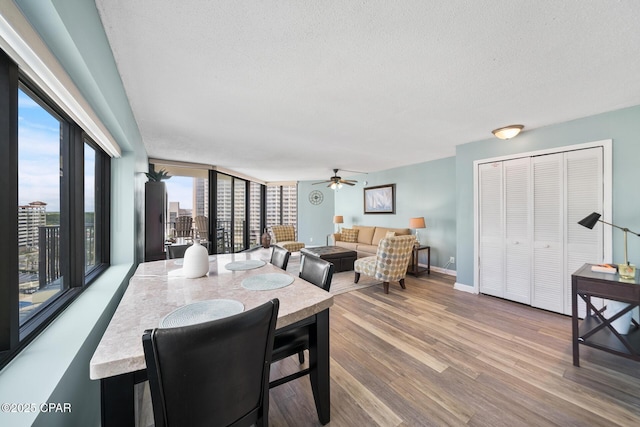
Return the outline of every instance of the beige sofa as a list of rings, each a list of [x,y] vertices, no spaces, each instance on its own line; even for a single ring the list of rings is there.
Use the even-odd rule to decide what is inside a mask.
[[[355,225],[350,229],[358,230],[357,235],[356,242],[350,242],[344,241],[343,234],[342,232],[333,234],[335,245],[356,251],[358,258],[374,255],[376,255],[378,244],[382,238],[386,236],[387,232],[394,231],[396,236],[412,234],[409,228],[395,228],[368,226]]]

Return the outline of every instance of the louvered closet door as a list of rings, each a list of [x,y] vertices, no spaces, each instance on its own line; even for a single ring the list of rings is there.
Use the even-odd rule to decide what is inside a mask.
[[[533,267],[532,306],[562,313],[564,309],[565,272],[564,263],[564,217],[563,198],[564,180],[563,165],[564,153],[532,157],[531,162],[533,181]]]
[[[480,230],[479,241],[480,260],[479,283],[479,292],[500,297],[504,297],[504,281],[503,220],[502,166],[501,162],[492,163],[479,165],[479,226]]]
[[[603,213],[603,147],[596,147],[588,149],[569,152],[565,153],[566,209],[566,257],[564,308],[564,314],[571,314],[571,275],[585,263],[603,263],[603,229],[599,221],[592,231],[576,223],[592,212]],[[579,297],[579,314],[584,317],[585,309],[585,303]],[[596,307],[601,300],[595,301]]]
[[[531,296],[531,274],[530,261],[531,257],[530,220],[531,203],[530,198],[530,158],[509,160],[503,163],[505,209],[505,238],[504,243],[505,255],[504,298],[522,303],[530,304]]]

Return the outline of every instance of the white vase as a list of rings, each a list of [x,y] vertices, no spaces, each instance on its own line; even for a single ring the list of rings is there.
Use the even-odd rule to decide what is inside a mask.
[[[613,327],[619,334],[626,335],[629,331],[631,325],[631,321],[634,310],[631,310],[610,324],[613,326]],[[611,318],[617,313],[621,311],[629,305],[629,304],[622,302],[609,300],[606,304],[607,304],[607,308],[606,313],[608,313],[607,318]]]
[[[195,239],[193,244],[185,251],[183,263],[183,273],[186,278],[196,278],[204,276],[208,273],[209,269],[208,251],[204,246],[200,245],[199,240]]]

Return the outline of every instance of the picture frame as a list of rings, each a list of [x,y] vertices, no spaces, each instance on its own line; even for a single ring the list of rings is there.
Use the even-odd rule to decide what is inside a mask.
[[[387,185],[382,185],[364,188],[364,214],[395,214],[395,184],[385,184]]]

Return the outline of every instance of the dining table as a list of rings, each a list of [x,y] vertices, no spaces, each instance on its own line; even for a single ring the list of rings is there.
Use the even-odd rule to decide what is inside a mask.
[[[146,329],[176,326],[176,321],[193,322],[208,320],[198,316],[209,316],[213,319],[256,307],[274,298],[280,301],[276,330],[286,330],[287,326],[302,322],[309,325],[309,376],[319,421],[324,425],[330,422],[329,334],[329,309],[333,303],[332,295],[318,287],[269,263],[269,259],[262,259],[263,253],[251,251],[233,254],[209,255],[209,271],[204,277],[188,279],[182,273],[183,258],[149,262],[139,264],[90,361],[90,379],[100,381],[102,426],[134,426],[136,417],[136,385],[147,380],[145,360],[141,337]],[[210,303],[211,310],[203,312],[188,312],[190,307]],[[221,304],[229,304],[219,312],[215,311]]]

